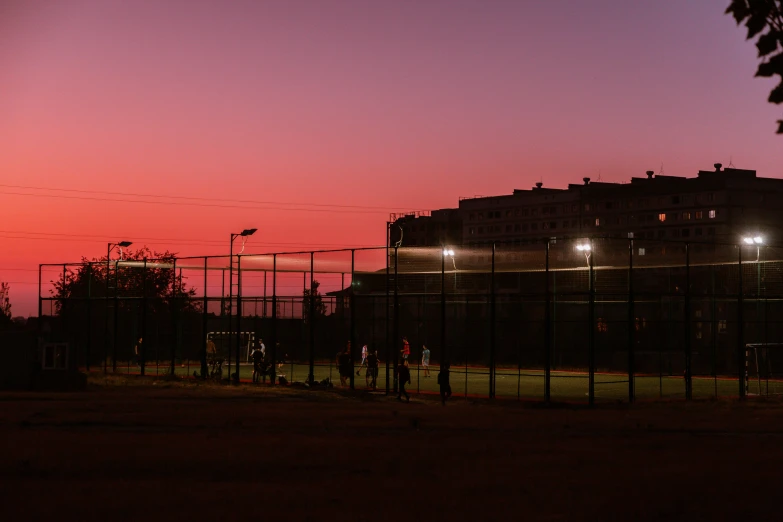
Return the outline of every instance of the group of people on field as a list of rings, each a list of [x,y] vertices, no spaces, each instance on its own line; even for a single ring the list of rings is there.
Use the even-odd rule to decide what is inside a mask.
[[[265,383],[268,375],[271,383],[275,382],[276,373],[280,372],[283,367],[285,357],[281,357],[277,365],[277,371],[267,356],[266,349],[263,339],[259,339],[251,352],[251,357],[253,364],[253,372],[252,377],[253,383],[261,382]],[[277,343],[278,351],[279,353],[279,343]],[[281,374],[279,378],[285,378]]]
[[[403,337],[403,345],[400,351],[401,359],[395,371],[398,383],[398,400],[402,400],[403,394],[407,403],[411,399],[405,387],[406,384],[411,384],[411,377],[409,359],[411,353],[410,344],[407,337]],[[374,390],[377,388],[377,382],[378,370],[380,362],[377,350],[370,352],[366,344],[362,348],[360,365],[355,375],[360,376],[362,368],[365,368],[365,375],[367,387]],[[351,344],[349,340],[345,349],[337,355],[337,364],[340,377],[341,385],[348,386],[353,370],[351,351]],[[444,362],[438,375],[438,382],[440,389],[441,399],[444,405],[452,393],[450,384],[449,363]],[[422,344],[422,354],[421,365],[425,378],[431,377],[429,366],[431,353],[426,346]]]

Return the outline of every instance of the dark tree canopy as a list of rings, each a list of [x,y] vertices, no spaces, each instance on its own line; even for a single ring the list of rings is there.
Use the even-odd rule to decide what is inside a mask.
[[[776,104],[783,104],[783,0],[733,0],[725,12],[734,17],[738,25],[744,24],[748,30],[747,39],[751,39],[758,36],[756,44],[759,58],[763,60],[757,69],[756,76],[761,77],[772,77],[776,75],[781,78],[778,84],[771,92],[767,101]],[[783,135],[783,120],[778,120],[778,133]]]
[[[106,257],[90,260],[83,258],[83,264],[74,269],[70,268],[57,281],[53,281],[54,288],[51,292],[56,301],[57,312],[61,313],[65,304],[70,300],[107,297],[107,270],[109,275],[109,297],[128,297],[149,297],[150,312],[154,312],[158,309],[171,309],[173,304],[177,302],[177,308],[182,311],[195,310],[199,304],[190,301],[195,294],[195,289],[188,289],[182,277],[171,268],[155,266],[159,263],[171,266],[175,264],[176,255],[168,251],[156,252],[145,247],[138,250],[125,252],[124,260],[142,262],[146,259],[150,266],[123,267],[121,263],[117,269],[113,260],[107,265]]]

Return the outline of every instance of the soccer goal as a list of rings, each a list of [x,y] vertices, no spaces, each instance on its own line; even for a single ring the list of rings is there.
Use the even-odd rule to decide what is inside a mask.
[[[778,395],[783,394],[783,343],[758,343],[746,345],[745,356],[745,391],[747,396],[764,395]]]
[[[227,357],[232,346],[236,346],[237,331],[229,332],[222,332],[207,332],[207,342],[213,342],[215,346],[215,353],[223,357]],[[255,332],[239,332],[240,340],[240,346],[246,348],[246,362],[250,362],[250,356],[255,339]]]

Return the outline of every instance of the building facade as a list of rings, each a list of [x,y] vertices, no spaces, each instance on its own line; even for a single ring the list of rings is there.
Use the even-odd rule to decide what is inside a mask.
[[[715,163],[715,171],[699,171],[695,178],[658,175],[649,170],[644,177],[632,177],[629,183],[592,182],[586,177],[581,184],[570,184],[564,189],[544,187],[542,182],[527,190],[515,190],[509,195],[460,199],[458,208],[436,210],[426,215],[412,214],[390,216],[389,246],[480,246],[500,242],[522,244],[551,237],[628,237],[653,240],[734,243],[749,235],[762,235],[767,243],[777,244],[783,240],[783,183],[781,179],[757,177],[756,171],[723,167]]]

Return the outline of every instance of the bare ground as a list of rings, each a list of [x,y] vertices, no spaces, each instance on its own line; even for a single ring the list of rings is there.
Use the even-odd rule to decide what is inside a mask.
[[[783,404],[779,401],[725,401],[601,406],[593,410],[570,407],[534,407],[513,402],[492,403],[454,400],[445,407],[430,398],[417,398],[408,405],[386,397],[332,392],[187,384],[127,378],[93,383],[87,392],[66,394],[0,394],[0,520],[83,520],[234,519],[379,521],[388,520],[714,520],[780,517],[779,494],[783,469]]]

